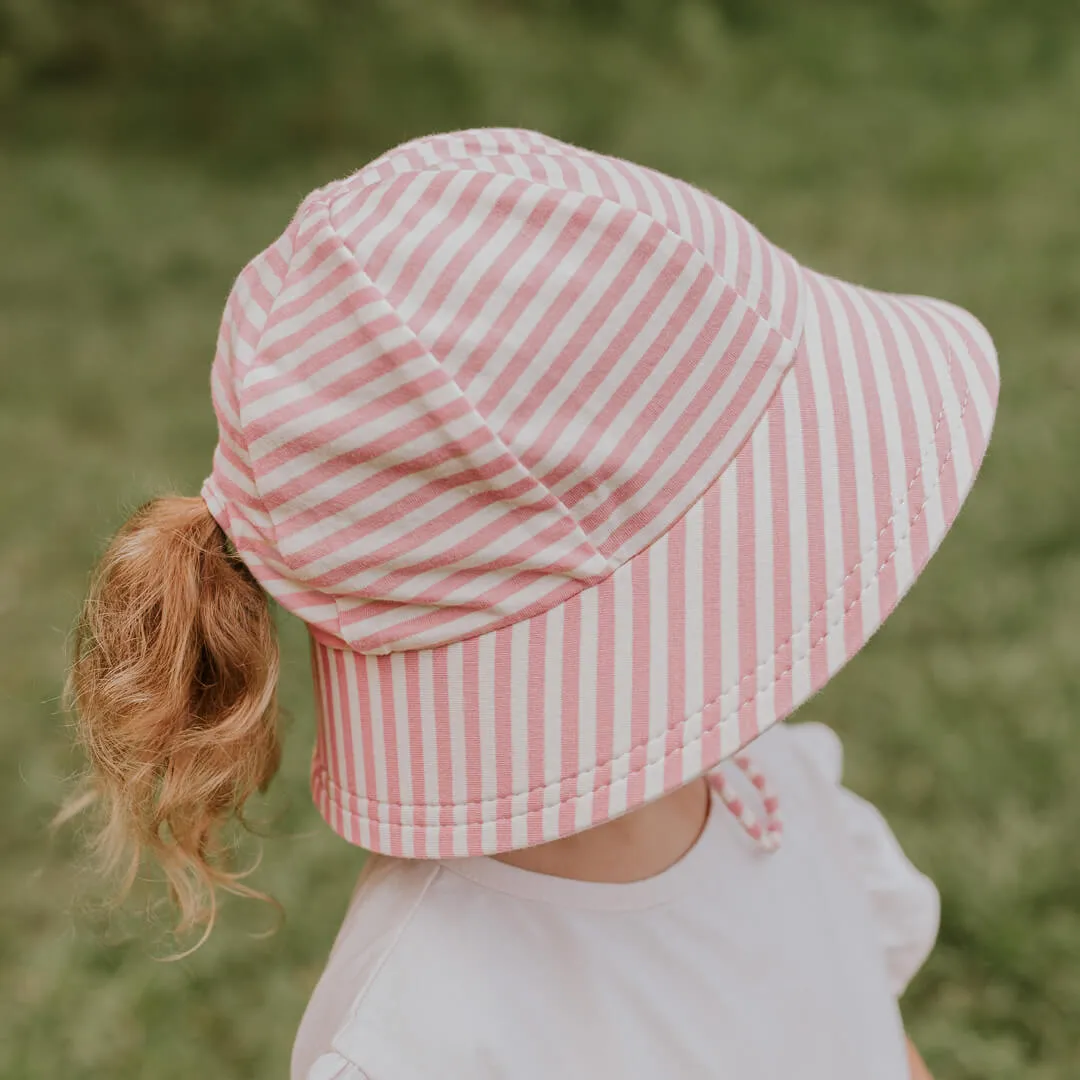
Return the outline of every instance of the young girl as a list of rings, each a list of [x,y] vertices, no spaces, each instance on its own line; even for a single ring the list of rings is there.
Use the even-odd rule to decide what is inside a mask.
[[[274,775],[277,653],[267,593],[309,625],[318,724],[311,774],[315,803],[334,831],[371,854],[294,1043],[293,1080],[640,1078],[887,1080],[927,1076],[904,1035],[896,1000],[931,948],[939,920],[936,888],[909,863],[877,810],[840,786],[841,745],[826,726],[780,724],[862,647],[919,574],[955,519],[985,451],[998,395],[997,357],[987,332],[971,314],[940,300],[875,292],[806,269],[716,198],[658,172],[527,131],[497,129],[419,138],[307,196],[282,236],[246,266],[229,296],[210,380],[220,439],[199,497],[158,497],[135,512],[104,553],[82,615],[67,688],[107,811],[101,845],[115,863],[150,848],[167,870],[185,925],[213,923],[212,887],[246,891],[218,858],[217,829]]]

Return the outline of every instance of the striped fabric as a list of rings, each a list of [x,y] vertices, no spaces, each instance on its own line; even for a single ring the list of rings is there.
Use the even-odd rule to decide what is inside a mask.
[[[918,574],[956,516],[987,446],[998,393],[997,357],[987,332],[971,314],[940,300],[877,293],[804,269],[720,201],[666,175],[527,131],[493,129],[424,137],[307,196],[283,236],[244,268],[227,302],[211,380],[220,438],[201,494],[259,582],[309,626],[319,722],[311,779],[317,806],[338,834],[369,849],[416,858],[495,853],[565,836],[639,806],[713,768],[819,689],[866,641]]]

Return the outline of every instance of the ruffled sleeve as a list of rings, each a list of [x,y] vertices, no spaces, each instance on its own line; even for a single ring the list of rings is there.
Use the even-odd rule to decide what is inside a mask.
[[[842,785],[843,750],[840,739],[829,727],[816,722],[789,725],[803,758],[821,775],[833,799],[845,843],[857,875],[867,893],[894,995],[900,996],[928,956],[936,940],[940,921],[940,895],[934,883],[910,862],[883,816],[874,806]]]

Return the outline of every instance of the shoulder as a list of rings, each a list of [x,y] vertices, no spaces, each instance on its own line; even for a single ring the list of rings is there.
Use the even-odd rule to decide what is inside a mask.
[[[479,1063],[485,1053],[485,1018],[497,1017],[508,987],[501,984],[498,942],[507,940],[499,928],[502,905],[494,909],[470,883],[434,861],[387,859],[357,891],[311,1004],[309,1029],[323,1032],[319,1040],[309,1040],[306,1054],[294,1055],[294,1080],[338,1080],[334,1067],[355,1069],[341,1072],[341,1080],[361,1080],[368,1076],[398,1080],[445,1075],[454,1062]],[[303,1072],[299,1056],[315,1062],[324,1072]]]

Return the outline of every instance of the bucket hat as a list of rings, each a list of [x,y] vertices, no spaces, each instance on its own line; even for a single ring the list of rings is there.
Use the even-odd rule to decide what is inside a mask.
[[[306,196],[284,233],[242,270],[227,301],[210,379],[219,437],[201,496],[263,588],[308,625],[318,720],[311,775],[315,804],[337,834],[372,851],[421,858],[492,854],[555,839],[612,819],[712,770],[814,694],[861,648],[915,580],[957,516],[987,447],[998,396],[998,361],[989,333],[971,313],[943,300],[875,291],[805,268],[719,199],[660,172],[523,129],[479,129],[417,138]]]

